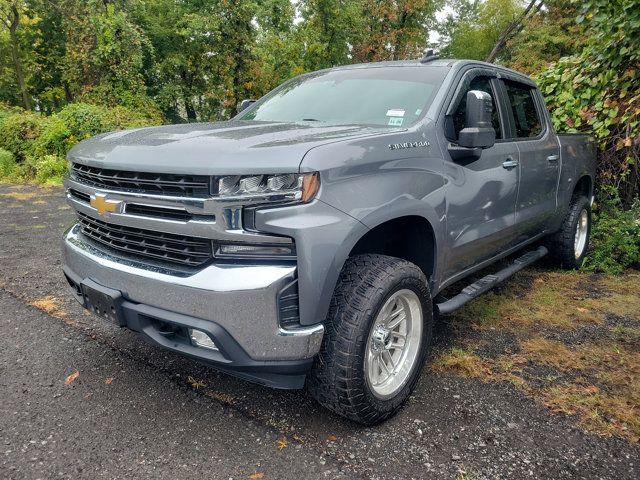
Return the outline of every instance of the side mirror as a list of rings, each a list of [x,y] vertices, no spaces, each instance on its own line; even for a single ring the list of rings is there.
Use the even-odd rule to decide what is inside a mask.
[[[251,105],[257,101],[253,99],[245,99],[243,100],[242,100],[238,107],[238,113],[242,112],[244,110]]]
[[[460,147],[473,148],[488,148],[494,145],[496,133],[492,125],[493,102],[491,97],[488,93],[477,90],[472,90],[467,93],[466,100],[466,117],[465,128],[460,131],[458,138],[458,144]]]

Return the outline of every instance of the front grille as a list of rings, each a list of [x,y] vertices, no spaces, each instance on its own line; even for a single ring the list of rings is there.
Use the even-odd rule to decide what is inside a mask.
[[[98,243],[129,255],[159,260],[190,267],[197,267],[212,259],[212,248],[210,239],[158,232],[106,223],[81,213],[77,212],[82,231],[85,236]]]
[[[131,203],[126,205],[126,213],[132,215],[136,215],[148,217],[153,217],[171,220],[182,221],[186,222],[195,217],[184,209],[176,209]],[[199,216],[205,218],[207,217],[201,216]]]
[[[69,195],[77,200],[81,201],[81,202],[89,204],[90,202],[90,195],[73,189],[69,189],[68,191]]]
[[[108,169],[95,167],[74,163],[72,167],[72,177],[79,182],[102,188],[160,195],[205,198],[210,195],[211,177],[204,175],[188,175],[157,173],[138,172]]]

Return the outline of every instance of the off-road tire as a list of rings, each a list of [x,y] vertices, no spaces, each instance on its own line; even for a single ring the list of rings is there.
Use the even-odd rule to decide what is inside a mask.
[[[362,424],[371,425],[381,422],[395,414],[412,392],[418,380],[430,346],[432,337],[433,311],[431,296],[424,273],[414,264],[397,258],[380,255],[367,254],[353,257],[346,262],[337,283],[326,321],[323,343],[307,382],[307,389],[320,404],[340,415]],[[403,387],[390,399],[382,400],[374,396],[366,380],[364,365],[369,334],[379,310],[393,293],[403,289],[410,289],[416,293],[421,304],[423,317],[422,340],[412,371]]]
[[[581,195],[577,195],[572,198],[568,211],[563,221],[561,228],[554,234],[549,237],[545,243],[549,251],[548,260],[550,263],[561,268],[570,270],[580,268],[588,251],[590,231],[591,231],[591,207],[589,199]],[[576,232],[582,210],[586,210],[588,221],[586,243],[580,256],[576,258],[575,251],[575,240]]]

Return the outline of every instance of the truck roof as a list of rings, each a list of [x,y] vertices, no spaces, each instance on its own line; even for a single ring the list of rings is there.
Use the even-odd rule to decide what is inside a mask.
[[[459,59],[441,59],[437,58],[423,63],[419,59],[413,60],[384,61],[378,62],[351,64],[324,69],[327,71],[357,69],[400,66],[430,68],[431,67],[449,67],[458,70],[471,65],[480,67],[484,67],[496,71],[498,75],[525,83],[536,87],[535,83],[531,78],[526,75],[511,69],[498,65],[477,60]]]

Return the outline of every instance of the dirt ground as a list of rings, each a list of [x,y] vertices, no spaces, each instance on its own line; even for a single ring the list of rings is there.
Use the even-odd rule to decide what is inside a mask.
[[[60,241],[63,230],[73,223],[73,212],[66,206],[62,189],[0,185],[0,324],[5,332],[0,341],[0,478],[187,478],[282,479],[289,478],[454,479],[537,478],[634,479],[639,477],[640,395],[640,274],[634,271],[617,278],[554,271],[542,265],[522,272],[494,291],[438,323],[433,354],[413,397],[396,417],[375,428],[364,428],[344,420],[319,407],[304,391],[278,391],[251,384],[144,343],[135,334],[112,326],[84,312],[69,295],[61,270]]]

